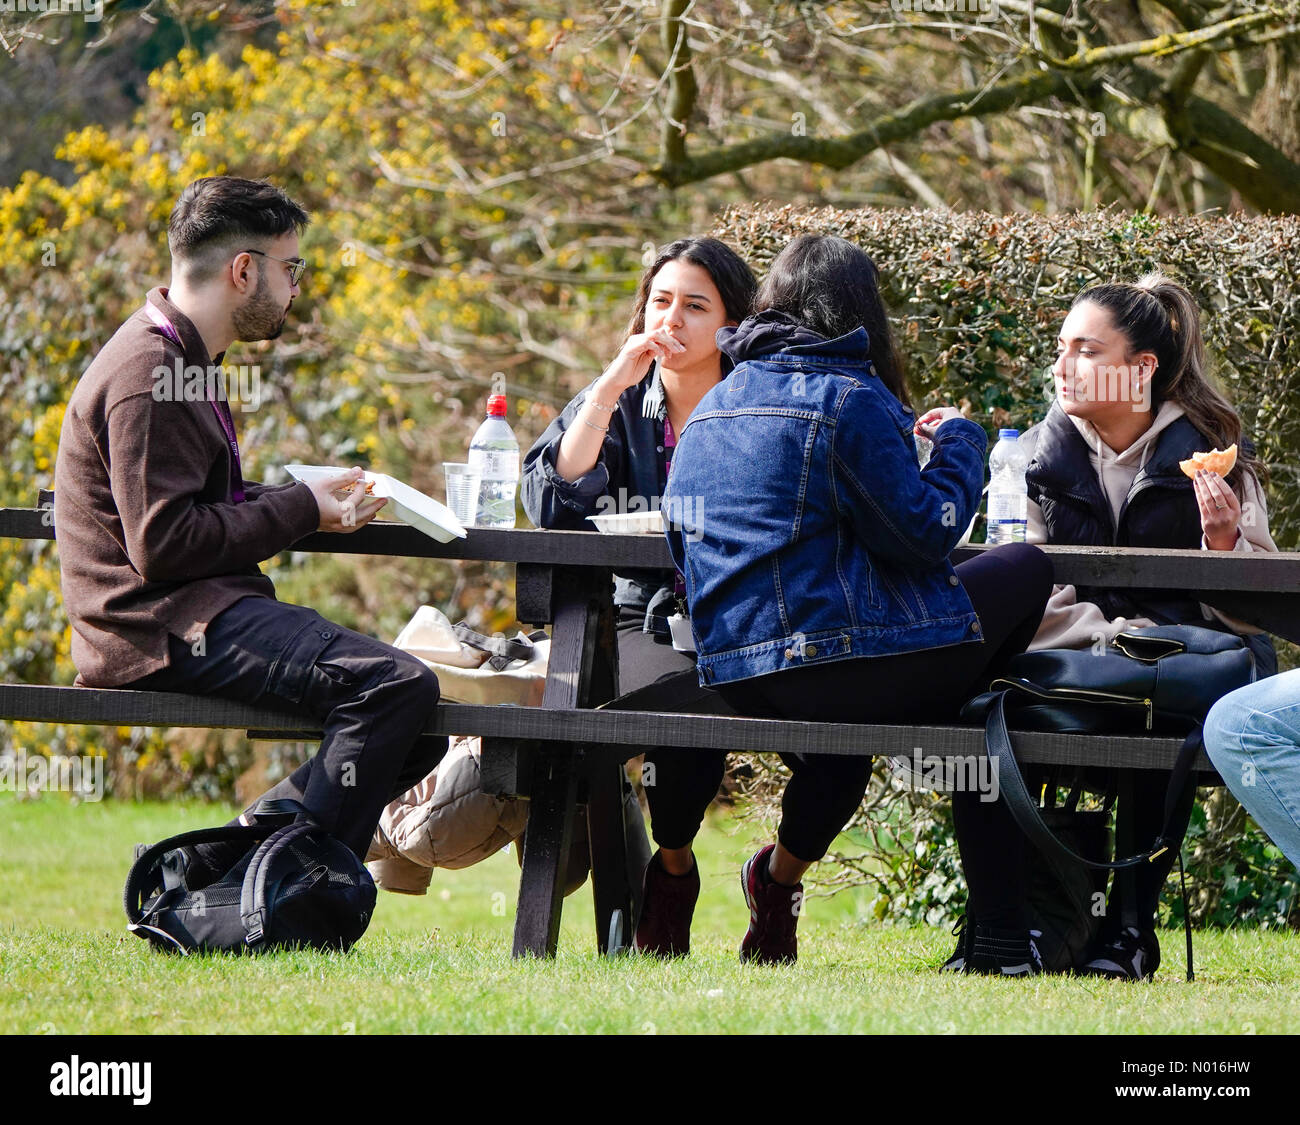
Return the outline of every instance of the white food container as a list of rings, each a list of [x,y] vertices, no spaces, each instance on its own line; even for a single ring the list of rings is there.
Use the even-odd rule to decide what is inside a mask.
[[[387,515],[416,528],[439,542],[445,543],[457,538],[467,538],[467,531],[447,506],[387,474],[364,472],[362,479],[374,485],[372,496],[388,498],[389,502],[379,513],[380,518]],[[286,472],[295,480],[310,484],[324,477],[337,476],[348,470],[333,467],[293,464],[285,466]]]

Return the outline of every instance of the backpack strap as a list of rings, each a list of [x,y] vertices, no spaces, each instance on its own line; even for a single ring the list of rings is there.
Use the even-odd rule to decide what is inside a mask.
[[[240,906],[241,918],[246,932],[245,943],[252,951],[264,940],[265,926],[269,919],[267,904],[267,886],[268,874],[276,858],[297,839],[318,830],[318,826],[310,821],[302,821],[277,830],[262,843],[251,860],[242,884]]]
[[[207,843],[245,843],[250,847],[265,839],[275,831],[274,826],[264,825],[224,826],[190,831],[166,839],[145,849],[135,860],[128,876],[124,892],[124,907],[130,924],[138,924],[143,915],[143,897],[154,869],[164,854],[178,848]]]
[[[152,870],[166,853],[180,848],[207,843],[246,843],[249,848],[267,838],[279,827],[297,817],[311,815],[301,803],[291,798],[271,799],[263,798],[251,812],[255,823],[249,825],[228,825],[196,830],[176,835],[151,846],[138,850],[127,880],[124,892],[124,907],[130,923],[137,924],[143,915],[142,907]],[[168,886],[172,885],[169,876],[164,875]]]

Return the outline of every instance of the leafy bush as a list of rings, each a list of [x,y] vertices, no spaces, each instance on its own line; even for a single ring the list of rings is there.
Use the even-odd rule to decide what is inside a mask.
[[[1300,307],[1300,218],[1224,216],[1154,218],[1111,209],[1053,216],[868,209],[853,211],[764,206],[728,208],[712,232],[732,243],[762,275],[782,245],[802,233],[836,234],[862,246],[877,263],[916,404],[959,403],[994,435],[1000,426],[1027,427],[1043,419],[1051,402],[1050,370],[1059,326],[1075,294],[1099,281],[1131,280],[1158,268],[1186,286],[1198,299],[1213,369],[1273,476],[1268,498],[1270,528],[1281,550],[1293,550],[1300,544]]]

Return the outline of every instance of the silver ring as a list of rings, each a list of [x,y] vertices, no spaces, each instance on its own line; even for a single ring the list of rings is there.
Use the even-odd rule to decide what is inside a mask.
[[[1220,510],[1224,510],[1226,507],[1226,505],[1220,504],[1216,504],[1216,509]]]

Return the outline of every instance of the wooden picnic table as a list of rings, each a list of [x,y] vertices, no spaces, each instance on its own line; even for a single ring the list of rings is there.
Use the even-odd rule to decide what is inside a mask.
[[[923,735],[934,752],[966,755],[982,751],[982,729],[956,727],[848,726],[694,715],[593,711],[617,696],[618,667],[612,575],[619,570],[671,568],[664,537],[535,530],[472,530],[467,539],[441,544],[407,525],[376,521],[349,534],[313,533],[289,550],[433,559],[501,561],[515,564],[517,617],[529,625],[551,625],[551,652],[541,709],[447,706],[427,732],[480,734],[485,787],[528,794],[531,801],[514,935],[514,954],[553,955],[557,943],[563,880],[575,808],[582,797],[587,807],[598,946],[604,951],[612,944],[611,921],[632,919],[623,819],[624,760],[656,745],[773,750],[796,744],[803,753],[907,753]],[[1048,547],[1058,582],[1125,588],[1168,588],[1192,591],[1198,599],[1282,637],[1300,642],[1300,555],[1115,548]],[[51,721],[110,722],[128,713],[143,725],[247,726],[252,734],[313,737],[288,713],[216,700],[155,694],[151,703],[131,699],[145,693],[0,685],[0,718],[48,717]],[[1167,763],[1177,740],[1039,733],[1025,738],[1025,760],[1158,767]],[[54,521],[48,493],[37,509],[0,509],[0,538],[53,539]],[[956,550],[954,563],[985,549],[976,545]]]

